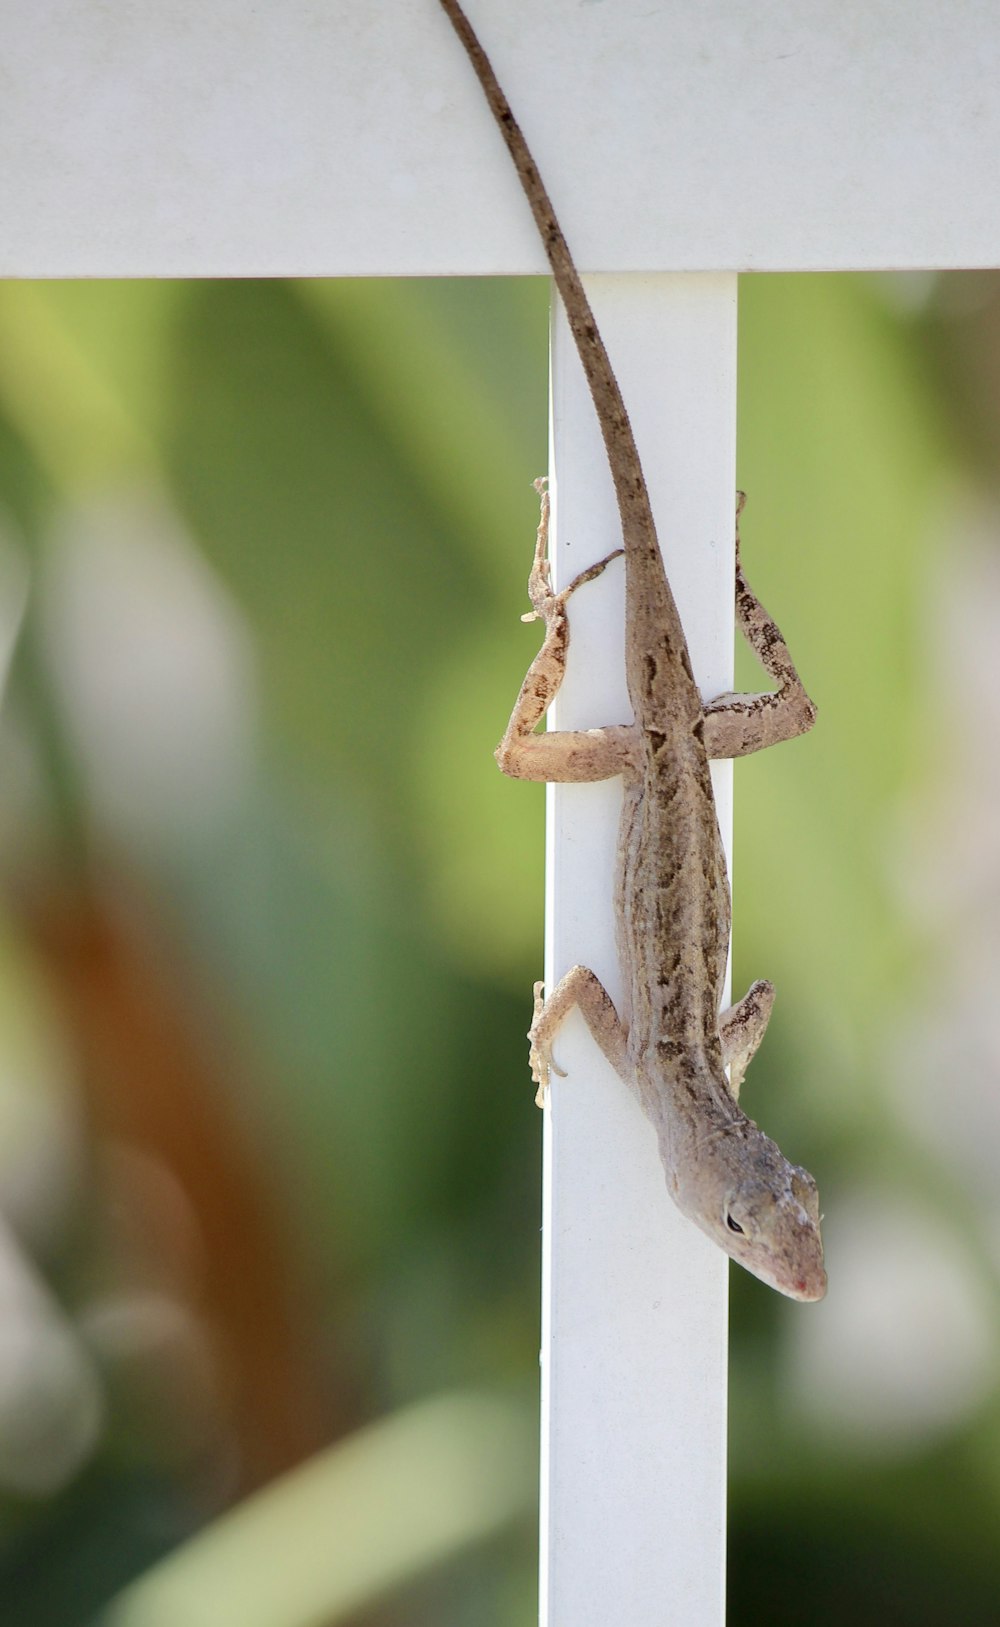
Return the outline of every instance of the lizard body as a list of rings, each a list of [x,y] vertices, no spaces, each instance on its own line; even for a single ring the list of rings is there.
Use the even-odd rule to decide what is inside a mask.
[[[530,1057],[541,1103],[552,1070],[552,1036],[571,1007],[578,1004],[595,1038],[654,1126],[669,1190],[680,1209],[741,1264],[781,1292],[803,1301],[821,1298],[826,1288],[816,1185],[741,1110],[737,1098],[744,1071],[763,1034],[774,997],[770,983],[756,982],[741,1002],[719,1017],[731,925],[730,890],[710,779],[709,757],[737,756],[807,731],[816,716],[779,631],[752,594],[741,569],[737,531],[736,608],[742,630],[779,689],[761,695],[724,695],[705,706],[695,683],[685,636],[663,564],[646,482],[625,405],[583,285],[527,144],[458,0],[439,0],[471,61],[521,180],[578,348],[604,441],[621,520],[623,547],[582,573],[557,595],[552,591],[547,552],[549,497],[540,481],[542,511],[529,585],[532,614],[545,622],[545,640],[526,677],[496,757],[503,771],[516,777],[566,782],[623,776],[623,797],[615,891],[616,937],[624,991],[620,1013],[592,971],[574,966],[544,1000],[537,984]],[[623,551],[626,571],[626,673],[634,723],[586,731],[534,733],[562,681],[569,638],[566,600]]]

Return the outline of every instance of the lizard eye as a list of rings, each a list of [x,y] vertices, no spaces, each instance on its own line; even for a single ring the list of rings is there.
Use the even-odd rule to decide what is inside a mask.
[[[729,1229],[733,1232],[739,1234],[744,1234],[744,1228],[734,1219],[732,1215],[727,1213],[726,1218],[726,1222]]]

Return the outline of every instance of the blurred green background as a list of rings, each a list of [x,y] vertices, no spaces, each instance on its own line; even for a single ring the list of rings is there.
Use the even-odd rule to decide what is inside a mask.
[[[530,480],[545,468],[547,286],[543,281],[0,284],[0,650],[8,676],[0,729],[4,893],[0,940],[0,1612],[4,1627],[519,1627],[534,1620],[540,1119],[532,1106],[523,1035],[541,950],[543,791],[501,779],[490,756],[538,636],[518,624],[537,507]],[[792,1306],[740,1272],[732,1278],[731,1625],[994,1623],[1000,1607],[1000,1236],[997,972],[1000,530],[1000,279],[976,276],[743,279],[739,481],[749,492],[744,549],[751,580],[784,629],[821,716],[812,736],[737,767],[735,987],[772,976],[780,1001],[745,1090],[746,1106],[821,1182],[832,1288],[822,1307]]]

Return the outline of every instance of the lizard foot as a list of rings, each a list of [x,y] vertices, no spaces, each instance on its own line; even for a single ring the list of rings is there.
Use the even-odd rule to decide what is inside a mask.
[[[541,511],[533,560],[528,583],[528,593],[533,609],[520,617],[525,624],[540,618],[548,625],[565,615],[565,606],[570,596],[581,586],[601,575],[609,563],[624,553],[623,548],[617,548],[602,559],[578,573],[569,584],[557,594],[553,592],[551,578],[551,565],[548,553],[548,533],[550,513],[550,497],[547,487],[547,477],[541,477],[533,483],[541,498]]]
[[[544,1032],[544,984],[540,981],[534,984],[534,1006],[532,1023],[528,1032],[529,1046],[529,1062],[532,1078],[537,1087],[535,1102],[540,1109],[544,1107],[551,1073],[565,1078],[565,1071],[556,1064],[551,1053],[551,1044]]]

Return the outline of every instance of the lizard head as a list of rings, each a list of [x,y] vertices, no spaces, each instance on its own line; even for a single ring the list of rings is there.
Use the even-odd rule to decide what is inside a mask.
[[[789,1163],[778,1147],[751,1122],[744,1119],[726,1127],[726,1133],[716,1132],[708,1143],[703,1143],[691,1183],[697,1188],[696,1201],[681,1204],[692,1219],[731,1257],[770,1286],[797,1301],[815,1301],[824,1297],[827,1288],[816,1181],[804,1168]]]

